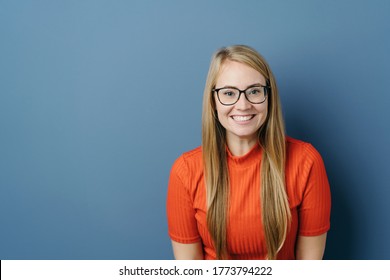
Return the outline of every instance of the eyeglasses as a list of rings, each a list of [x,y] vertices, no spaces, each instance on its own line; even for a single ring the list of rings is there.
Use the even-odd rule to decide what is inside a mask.
[[[234,87],[225,87],[211,90],[217,93],[218,101],[223,105],[228,106],[233,105],[238,102],[242,93],[244,93],[246,98],[250,103],[255,104],[259,104],[263,103],[266,99],[271,90],[270,86],[265,86],[258,84],[260,85],[253,85],[248,88],[244,90],[240,90]]]

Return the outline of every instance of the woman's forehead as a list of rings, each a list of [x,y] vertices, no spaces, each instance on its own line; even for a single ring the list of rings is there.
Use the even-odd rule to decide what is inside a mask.
[[[250,85],[258,83],[265,85],[266,80],[264,76],[259,72],[255,69],[243,63],[235,61],[227,60],[222,64],[216,79],[216,87],[232,86],[240,88]]]

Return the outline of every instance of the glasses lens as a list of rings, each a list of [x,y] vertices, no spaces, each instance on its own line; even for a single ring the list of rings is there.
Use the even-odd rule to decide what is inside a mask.
[[[239,95],[239,91],[237,89],[229,88],[223,88],[218,91],[218,96],[221,103],[227,105],[234,104],[237,100]]]
[[[245,93],[248,100],[253,103],[261,103],[265,101],[266,96],[264,87],[253,87],[246,90]]]

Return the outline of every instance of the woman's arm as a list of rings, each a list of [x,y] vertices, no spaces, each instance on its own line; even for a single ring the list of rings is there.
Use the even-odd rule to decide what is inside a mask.
[[[324,252],[325,248],[327,233],[317,236],[298,236],[296,248],[296,259],[299,260],[321,260],[323,257]]]
[[[204,259],[202,246],[201,242],[194,243],[188,244],[179,243],[172,240],[172,244],[174,256],[176,260],[202,260]]]

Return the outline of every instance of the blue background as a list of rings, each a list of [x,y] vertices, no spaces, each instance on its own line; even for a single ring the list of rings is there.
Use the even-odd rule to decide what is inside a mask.
[[[234,44],[248,44],[264,55],[277,78],[289,135],[312,143],[321,153],[325,161],[333,195],[332,222],[325,259],[390,259],[390,173],[389,166],[390,148],[389,111],[390,35],[390,1],[104,1],[41,1],[11,1],[0,1],[0,259],[169,259],[173,257],[167,231],[165,205],[168,176],[173,161],[183,152],[200,145],[201,133],[201,106],[203,89],[211,55],[219,47]]]

